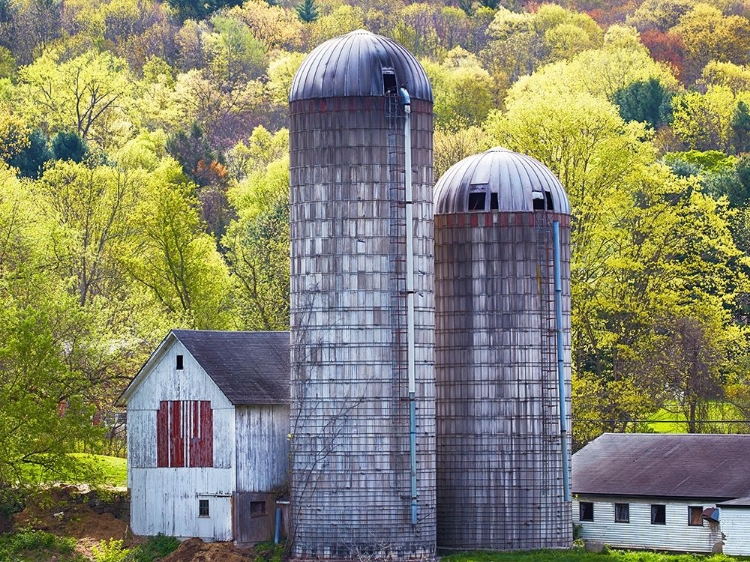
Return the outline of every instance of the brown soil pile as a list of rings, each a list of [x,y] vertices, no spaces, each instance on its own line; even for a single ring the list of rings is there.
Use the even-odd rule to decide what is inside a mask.
[[[236,548],[232,543],[224,542],[205,543],[200,539],[196,538],[192,538],[181,543],[177,550],[165,558],[161,559],[161,562],[245,562],[255,560],[256,557],[253,548],[243,549]]]
[[[51,490],[28,503],[24,510],[13,516],[13,526],[17,529],[27,527],[48,532],[60,536],[69,536],[78,539],[77,551],[86,556],[91,556],[91,546],[98,546],[102,540],[117,539],[124,539],[124,546],[131,546],[134,542],[132,535],[128,531],[127,522],[116,518],[110,513],[98,513],[87,504],[81,501],[77,487],[65,487]]]
[[[88,505],[79,501],[77,497],[77,490],[74,486],[50,490],[47,494],[28,503],[24,510],[14,516],[14,528],[30,527],[52,533],[61,536],[71,536],[77,538],[88,538],[98,541],[112,538],[119,539],[126,539],[128,527],[126,522],[116,518],[110,513],[99,514]]]

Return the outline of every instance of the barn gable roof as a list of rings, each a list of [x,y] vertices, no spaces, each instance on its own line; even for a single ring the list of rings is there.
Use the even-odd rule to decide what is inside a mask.
[[[746,461],[750,456],[750,435],[686,434],[629,434],[611,433],[600,436],[573,455],[572,472],[572,490],[575,494],[688,498],[712,498],[716,500],[726,500],[750,496],[750,472]]]
[[[288,404],[290,399],[290,365],[289,361],[290,343],[288,331],[264,332],[186,330],[172,330],[154,352],[117,401],[125,404],[147,376],[153,365],[157,363],[175,340],[180,341],[191,355],[225,395],[233,405],[268,404]]]

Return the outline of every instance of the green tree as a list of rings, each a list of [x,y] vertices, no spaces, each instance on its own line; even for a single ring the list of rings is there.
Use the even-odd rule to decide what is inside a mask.
[[[228,276],[226,268],[216,249],[215,241],[204,232],[200,222],[197,202],[192,195],[194,186],[187,181],[178,163],[166,158],[149,176],[145,184],[145,194],[134,214],[140,218],[139,227],[134,236],[132,250],[121,258],[130,277],[144,288],[156,306],[169,316],[172,325],[198,329],[224,329],[228,327],[227,306]]]
[[[75,162],[80,162],[84,159],[88,152],[87,148],[80,136],[75,132],[60,131],[52,138],[52,152],[56,160],[69,160]]]
[[[646,123],[654,130],[667,121],[671,96],[655,77],[645,81],[637,81],[615,92],[613,101],[617,104],[621,117],[626,121],[636,121]]]
[[[122,117],[121,110],[124,103],[130,95],[132,83],[130,79],[127,63],[108,52],[99,53],[88,51],[82,55],[64,62],[47,53],[19,71],[20,93],[25,96],[23,107],[28,120],[49,134],[61,131],[74,131],[86,142],[93,142],[105,149],[111,146],[117,139],[114,127],[114,115]]]
[[[41,176],[44,165],[54,157],[49,147],[47,138],[40,130],[34,130],[29,137],[29,145],[23,149],[9,160],[9,164],[19,170],[21,176],[33,179],[37,179]]]
[[[746,102],[742,100],[738,100],[733,110],[730,122],[730,126],[732,131],[731,136],[731,143],[736,153],[744,153],[750,151],[750,110]]]
[[[241,0],[210,0],[206,1],[200,0],[168,0],[168,4],[177,12],[181,20],[201,20],[221,9],[236,6],[242,4]]]
[[[304,1],[296,6],[296,11],[300,20],[305,23],[311,23],[318,19],[319,15],[319,11],[316,0],[302,0]]]
[[[217,15],[210,19],[215,31],[206,37],[206,42],[209,53],[210,67],[214,77],[221,83],[233,85],[257,78],[265,72],[267,65],[266,55],[264,45],[254,37],[249,27],[240,20],[225,16]]]
[[[55,276],[49,265],[54,251],[49,235],[57,227],[42,213],[43,205],[28,189],[28,185],[17,182],[10,172],[0,164],[0,298],[4,304],[0,310],[0,429],[0,487],[32,483],[37,474],[48,480],[70,478],[73,460],[66,454],[87,443],[93,443],[101,432],[90,423],[94,407],[87,397],[92,384],[77,366],[83,361],[97,338],[87,328],[89,318],[79,308],[74,297],[67,290],[65,280]]]

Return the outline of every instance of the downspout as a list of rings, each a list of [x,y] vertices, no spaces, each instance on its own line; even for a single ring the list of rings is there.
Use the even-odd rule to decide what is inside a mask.
[[[405,180],[405,209],[406,281],[407,321],[407,364],[410,444],[410,480],[411,524],[416,526],[418,519],[417,490],[416,449],[416,391],[415,368],[415,335],[414,300],[414,264],[413,229],[412,149],[411,142],[410,103],[410,95],[403,86],[400,90],[400,100],[404,108],[404,158]]]
[[[569,477],[568,446],[567,426],[566,399],[564,369],[564,350],[562,308],[562,293],[560,253],[560,226],[559,221],[553,221],[553,245],[554,279],[556,314],[557,356],[558,389],[559,397],[560,427],[563,474],[563,481],[564,501],[571,501],[571,497]]]

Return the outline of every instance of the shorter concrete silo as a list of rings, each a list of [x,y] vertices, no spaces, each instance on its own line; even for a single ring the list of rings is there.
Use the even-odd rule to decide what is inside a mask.
[[[569,465],[570,309],[570,205],[561,183],[547,167],[532,158],[499,147],[467,158],[450,168],[436,184],[435,198],[437,497],[437,535],[439,548],[508,550],[569,547],[573,541],[568,482]]]

